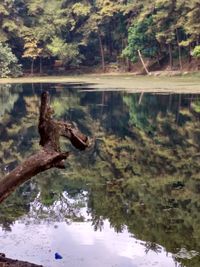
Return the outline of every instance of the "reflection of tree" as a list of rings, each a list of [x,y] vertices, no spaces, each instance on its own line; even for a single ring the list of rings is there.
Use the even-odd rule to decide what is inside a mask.
[[[112,227],[118,232],[122,232],[124,227],[124,223],[123,212],[124,206],[121,198],[120,193],[116,194],[111,193],[107,195],[104,191],[106,189],[101,187],[91,192],[90,193],[88,205],[88,210],[91,214],[92,215],[92,219],[95,230],[99,229],[100,230],[102,229],[104,220],[109,218],[109,221]]]
[[[11,91],[11,85],[9,84],[3,85],[5,84],[1,85],[0,86],[0,108],[1,106],[0,113],[0,123],[2,119],[1,117],[6,113],[10,113],[13,108],[13,107],[15,103],[18,99],[18,92],[17,94],[15,89],[13,94]],[[20,91],[20,88],[17,89]]]
[[[191,106],[195,113],[196,112],[198,114],[200,114],[200,100],[199,99],[197,100],[192,102]]]
[[[116,186],[111,193],[110,188],[100,187],[99,189],[95,186],[91,191],[90,197],[88,203],[89,211],[92,215],[93,225],[97,227],[103,220],[108,219],[112,227],[117,231],[122,231],[124,226],[126,225],[130,233],[133,233],[136,238],[146,241],[145,243],[146,251],[153,250],[158,253],[159,253],[161,244],[169,252],[173,253],[176,256],[178,247],[180,249],[184,247],[186,251],[199,251],[200,247],[198,241],[200,237],[198,227],[200,219],[197,202],[193,202],[196,198],[194,194],[187,195],[188,200],[184,199],[178,199],[180,194],[184,194],[184,191],[179,192],[179,190],[173,189],[158,193],[159,188],[152,185],[145,186],[144,181],[141,184],[128,184],[117,189]],[[193,254],[194,256],[183,266],[199,266],[195,263],[200,261],[199,255]],[[185,262],[185,259],[175,256],[178,261]],[[173,194],[173,198],[168,193]]]
[[[143,245],[145,245],[145,252],[147,255],[149,251],[153,251],[158,254],[159,253],[161,252],[161,247],[155,243],[153,242],[147,241],[149,242],[147,242]]]
[[[172,252],[179,261],[188,267],[197,267],[200,260],[198,255],[190,259],[178,259],[177,250],[184,247],[187,251],[200,251],[199,241],[200,209],[199,201],[200,183],[199,175],[200,165],[199,159],[200,143],[200,125],[198,107],[198,102],[195,97],[171,95],[170,96],[144,95],[141,102],[138,95],[129,95],[117,93],[104,93],[102,102],[102,93],[85,93],[80,94],[75,90],[62,90],[58,87],[59,103],[54,100],[55,89],[52,90],[54,106],[57,118],[61,116],[65,119],[75,120],[79,127],[88,134],[97,136],[94,148],[83,155],[79,152],[74,151],[76,156],[71,155],[66,171],[53,171],[48,173],[48,177],[42,176],[35,179],[40,196],[34,202],[35,194],[31,198],[33,212],[32,214],[36,219],[49,218],[68,220],[83,220],[79,213],[85,199],[81,198],[74,206],[68,203],[68,198],[63,197],[63,192],[68,192],[68,197],[76,199],[84,195],[82,191],[88,191],[88,211],[91,215],[93,224],[95,229],[102,229],[104,220],[109,219],[111,226],[120,233],[126,225],[130,233],[133,233],[135,237],[145,241],[147,250],[152,249],[158,252],[161,244],[168,252]],[[35,142],[37,135],[32,126],[36,124],[35,120],[38,103],[38,93],[36,89],[31,95],[29,90],[22,90],[11,111],[4,113],[2,128],[5,135],[1,135],[2,141],[0,150],[3,166],[12,166],[36,148]],[[0,217],[1,221],[12,223],[16,219],[29,212],[28,203],[26,209],[19,203],[20,195],[13,195],[9,201],[13,203],[15,197],[14,207],[19,206],[19,213],[15,214],[14,208]],[[55,210],[58,206],[61,217],[57,217]],[[70,145],[63,141],[64,150]]]
[[[19,218],[25,215],[29,212],[30,208],[30,202],[34,200],[37,194],[37,190],[34,183],[32,182],[27,182],[24,186],[19,188],[6,200],[0,205],[0,224],[4,230],[9,231],[11,231],[11,225]]]
[[[83,196],[82,195],[78,195],[77,194],[76,199],[71,199],[66,191],[61,195],[57,196],[57,200],[52,203],[53,204],[47,206],[41,203],[40,194],[31,204],[29,215],[30,218],[35,218],[34,223],[39,223],[42,221],[58,222],[62,221],[61,222],[65,221],[66,223],[70,223],[71,221],[82,222],[86,219],[85,218],[83,214],[82,215],[81,210],[85,205],[85,200]]]
[[[0,101],[5,104],[8,108],[11,102],[12,105],[9,110],[5,108],[5,113],[2,119],[1,128],[1,136],[0,134],[1,142],[0,146],[1,162],[1,170],[5,173],[9,172],[12,169],[26,157],[30,152],[29,148],[34,144],[33,138],[37,134],[34,126],[36,121],[36,116],[34,116],[33,110],[36,110],[36,105],[29,113],[29,103],[35,104],[32,100],[26,105],[26,97],[21,97],[22,88],[17,87],[12,87],[0,96]],[[5,103],[5,96],[8,95],[9,99]],[[27,114],[24,113],[27,105]],[[32,114],[30,117],[30,113]]]
[[[80,222],[85,220],[85,214],[82,214],[82,209],[85,208],[87,196],[87,193],[84,191],[80,191],[79,188],[71,187],[71,189],[69,185],[69,193],[64,189],[65,185],[60,186],[59,182],[57,180],[57,190],[55,187],[55,191],[52,191],[51,184],[45,183],[40,184],[36,186],[35,182],[31,181],[33,182],[28,182],[22,187],[18,189],[4,202],[0,205],[0,225],[7,231],[11,231],[11,227],[14,222],[19,219],[23,221],[25,219],[27,224],[27,219],[26,215],[32,219],[34,219],[34,223],[39,223],[43,220],[47,221],[56,221],[54,222],[63,221],[69,223],[72,221],[78,221]],[[52,198],[50,202],[50,197]]]

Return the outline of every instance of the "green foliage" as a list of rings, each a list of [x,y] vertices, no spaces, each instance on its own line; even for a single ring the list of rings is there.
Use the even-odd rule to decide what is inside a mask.
[[[24,42],[25,40],[24,46],[24,50],[23,57],[25,58],[29,58],[36,59],[42,52],[42,48],[39,48],[38,46],[38,42],[34,36],[33,37],[30,33],[24,37]]]
[[[72,65],[76,66],[81,65],[94,66],[92,65],[101,63],[103,71],[108,63],[117,63],[120,67],[129,62],[123,59],[127,58],[134,62],[138,60],[138,51],[139,49],[143,58],[149,59],[150,66],[155,66],[156,61],[159,67],[169,61],[172,69],[174,57],[176,66],[178,58],[180,69],[184,67],[183,65],[187,58],[198,57],[198,51],[200,31],[200,12],[198,0],[176,0],[171,1],[163,0],[150,1],[146,0],[141,1],[101,0],[92,1],[86,0],[82,1],[50,0],[21,0],[19,1],[1,1],[0,6],[0,42],[4,43],[6,42],[20,62],[26,66],[28,61],[32,60],[32,72],[33,70],[33,60],[36,67],[35,70],[42,70],[43,61],[47,72],[49,67],[53,65],[54,60],[61,59],[65,66]],[[193,54],[191,50],[196,47]]]
[[[191,44],[198,43],[200,23],[199,18],[199,6],[196,1],[186,1],[180,0],[174,1],[159,0],[155,1],[148,1],[148,4],[141,5],[135,19],[136,23],[129,28],[128,37],[128,45],[122,54],[133,61],[137,61],[137,51],[141,46],[141,50],[145,50],[144,54],[149,58],[156,55],[157,59],[167,57],[168,55],[170,62],[171,69],[173,65],[173,57],[179,58],[179,65],[182,69],[182,59],[189,51],[184,48],[187,47]],[[142,23],[151,18],[151,23]],[[146,45],[147,49],[143,46]],[[180,48],[182,45],[182,51]]]
[[[195,112],[200,114],[200,101],[196,101],[192,103],[192,107]]]
[[[77,16],[81,16],[85,17],[85,16],[89,15],[89,14],[91,10],[90,6],[86,4],[79,3],[75,3],[72,7],[73,13]]]
[[[174,43],[175,37],[175,30],[177,17],[176,10],[175,1],[157,0],[156,3],[156,8],[154,13],[153,16],[154,23],[156,31],[156,37],[158,41],[162,44],[162,43],[169,44]]]
[[[54,56],[62,60],[65,65],[69,64],[73,65],[77,65],[81,62],[81,58],[79,54],[78,44],[69,43],[65,43],[61,38],[55,37],[49,45],[47,45],[47,47],[52,54]]]
[[[22,74],[21,70],[21,66],[18,63],[18,61],[16,57],[12,52],[11,48],[6,44],[4,44],[0,43],[0,77],[4,78],[9,77],[17,77],[21,75]]]
[[[2,119],[2,117],[5,115],[3,114],[10,113],[12,110],[14,105],[18,98],[18,94],[14,94],[10,95],[9,91],[11,87],[10,83],[5,85],[1,85],[0,88],[0,104],[1,108],[0,115],[0,123]]]
[[[12,46],[13,41],[20,37],[21,31],[23,28],[23,20],[21,17],[21,13],[20,15],[18,14],[19,10],[16,5],[17,5],[17,1],[1,1],[0,6],[0,42],[9,42],[10,46]]]
[[[195,0],[187,1],[185,0],[184,2],[186,11],[185,18],[185,23],[184,27],[187,34],[189,34],[189,40],[190,38],[193,43],[194,41],[196,42],[200,34],[200,26],[199,28],[200,20],[200,13],[199,2]]]
[[[140,50],[145,57],[151,57],[149,58],[155,57],[158,52],[158,43],[157,43],[154,31],[152,29],[153,25],[153,21],[152,17],[148,17],[150,18],[145,18],[144,20],[136,22],[129,29],[128,41],[128,45],[126,48],[123,52],[123,55],[129,57],[133,62],[137,60],[138,58],[138,50]]]
[[[192,53],[192,55],[196,58],[200,58],[200,45],[199,45],[195,47]]]
[[[28,14],[32,16],[39,15],[43,12],[44,8],[44,1],[42,0],[33,0],[35,1],[30,0],[32,1],[27,1]]]
[[[147,132],[152,130],[153,128],[152,122],[150,118],[149,119],[147,115],[148,111],[142,108],[142,105],[139,104],[139,100],[137,96],[135,95],[131,96],[133,97],[128,96],[124,96],[123,100],[129,109],[129,123],[131,126],[135,126],[140,129]]]

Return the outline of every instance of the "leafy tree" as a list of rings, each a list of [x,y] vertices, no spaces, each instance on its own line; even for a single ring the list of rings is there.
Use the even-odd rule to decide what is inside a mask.
[[[27,62],[21,58],[28,58],[31,62],[31,68],[33,73],[34,64],[40,64],[40,73],[42,69],[42,61],[46,61],[47,56],[52,61],[58,59],[62,59],[65,65],[71,64],[74,65],[84,64],[90,66],[101,63],[102,70],[105,71],[107,63],[115,62],[124,64],[126,59],[126,63],[130,63],[129,60],[134,61],[138,60],[138,50],[140,50],[141,54],[150,59],[156,59],[158,63],[167,61],[165,59],[169,58],[169,64],[172,69],[174,60],[178,58],[180,68],[183,69],[183,59],[187,57],[191,60],[192,51],[200,42],[200,13],[199,2],[196,0],[187,1],[189,0],[145,0],[141,1],[137,0],[83,0],[78,2],[73,0],[47,0],[7,0],[5,1],[0,1],[0,42],[6,42],[20,62]]]
[[[133,62],[137,61],[138,57],[138,50],[141,50],[142,53],[145,57],[150,58],[156,57],[156,56],[158,52],[158,43],[156,40],[155,32],[151,29],[153,22],[152,16],[149,17],[144,19],[144,20],[136,22],[129,28],[128,45],[124,51],[123,50],[123,55],[129,57]]]
[[[97,39],[97,42],[99,46],[99,51],[101,60],[102,70],[105,71],[105,52],[104,45],[107,33],[107,28],[110,29],[106,26],[113,23],[111,22],[113,18],[113,17],[122,12],[122,6],[120,5],[120,1],[107,0],[103,0],[91,1],[88,0],[87,2],[89,6],[86,19],[82,26],[81,31],[83,35],[83,42],[88,45],[90,42],[90,38],[94,38]],[[109,31],[109,32],[111,36],[111,31]]]
[[[57,37],[56,37],[54,38],[53,38],[51,43],[47,45],[47,47],[53,56],[55,56],[59,58],[65,65],[70,65],[68,64],[74,65],[78,65],[81,61],[81,57],[79,53],[79,49],[77,44],[75,43],[67,43],[63,41],[64,40]]]
[[[197,58],[200,58],[200,45],[199,45],[195,47],[192,53],[193,56]]]
[[[0,77],[4,78],[9,77],[17,77],[21,75],[22,74],[21,69],[21,65],[18,64],[18,60],[14,54],[12,52],[11,48],[6,44],[4,44],[0,43]]]
[[[34,68],[34,62],[37,57],[39,57],[42,52],[42,47],[41,49],[38,45],[38,42],[34,36],[32,36],[32,34],[28,33],[24,38],[25,43],[24,44],[24,50],[23,57],[26,58],[30,58],[32,63],[31,64],[31,74],[33,74]]]
[[[18,13],[18,11],[15,4],[15,1],[7,0],[9,1],[1,1],[0,6],[0,42],[4,42],[16,37],[17,37],[20,35],[20,31],[23,25],[23,22]]]
[[[190,43],[193,42],[199,43],[200,31],[200,26],[199,28],[200,22],[200,9],[199,2],[195,0],[191,0],[191,1],[184,0],[183,3],[184,1],[186,11],[185,18],[185,23],[184,27],[187,34],[189,34],[188,38],[187,38]]]

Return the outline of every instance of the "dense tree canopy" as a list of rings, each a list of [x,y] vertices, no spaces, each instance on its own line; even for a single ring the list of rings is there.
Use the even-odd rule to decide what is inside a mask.
[[[199,58],[200,27],[200,10],[199,1],[193,0],[158,0],[154,1],[122,0],[89,0],[73,1],[60,0],[56,1],[36,0],[9,0],[0,2],[0,42],[11,48],[13,53],[23,65],[25,73],[29,69],[42,72],[42,66],[49,70],[57,59],[60,65],[65,69],[71,66],[77,66],[81,65],[88,66],[101,65],[104,72],[108,63],[114,63],[123,68],[128,61],[124,59],[127,59],[134,62],[138,60],[138,49],[146,59],[155,60],[159,66],[164,63],[169,64],[170,68],[183,68],[183,64],[193,58]]]

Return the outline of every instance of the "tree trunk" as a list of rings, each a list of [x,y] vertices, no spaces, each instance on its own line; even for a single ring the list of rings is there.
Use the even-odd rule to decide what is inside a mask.
[[[168,44],[169,58],[170,69],[172,70],[173,68],[173,63],[172,50],[171,44]]]
[[[49,95],[47,92],[44,92],[41,97],[41,102],[39,122],[38,128],[40,136],[40,144],[43,148],[37,153],[29,157],[20,165],[3,178],[0,179],[0,202],[1,202],[10,195],[11,192],[17,187],[37,174],[44,171],[54,167],[59,168],[65,168],[64,164],[64,160],[68,157],[69,153],[67,152],[61,152],[59,140],[60,136],[64,136],[70,140],[73,146],[80,150],[86,149],[89,145],[89,141],[87,137],[81,133],[69,123],[62,122],[58,121],[52,119],[53,110],[50,106]]]
[[[159,67],[160,68],[161,68],[160,57],[159,59],[159,54],[156,54],[156,60]]]
[[[189,53],[188,59],[188,63],[191,63],[192,59],[191,53],[192,49],[191,44],[189,44],[189,49],[188,53]]]
[[[180,70],[184,69],[183,68],[182,63],[182,59],[181,48],[179,44],[180,42],[178,33],[178,29],[176,29],[177,44],[178,46],[179,62]]]
[[[42,57],[39,58],[40,63],[39,67],[40,65],[40,67],[39,71],[41,75],[42,73]]]
[[[176,119],[176,122],[179,123],[180,112],[181,106],[182,96],[183,95],[179,94],[178,107]]]
[[[129,59],[130,58],[126,58],[126,67],[128,72],[132,71],[131,70],[131,63]]]
[[[140,50],[138,50],[138,53],[139,57],[144,69],[145,69],[146,74],[149,75],[150,73],[147,68],[142,57]]]
[[[102,67],[102,71],[105,72],[105,59],[104,50],[102,42],[102,38],[99,29],[97,33],[98,34],[99,44],[100,49],[101,61]]]
[[[113,45],[112,34],[113,30],[111,26],[112,24],[111,22],[109,25],[109,35],[108,42],[109,52],[110,60],[112,60],[113,54],[114,48],[113,50]]]
[[[140,95],[138,103],[138,105],[141,105],[144,94],[144,93],[143,91]]]
[[[172,102],[172,97],[173,97],[171,93],[170,92],[169,99],[168,108],[167,108],[169,112],[171,112]]]
[[[32,57],[31,68],[31,75],[33,75],[34,69],[34,59]]]
[[[69,153],[59,153],[55,151],[46,150],[44,149],[35,154],[31,156],[7,175],[3,178],[0,181],[0,202],[1,202],[10,195],[10,193],[14,191],[17,187],[37,174],[51,168],[55,166],[63,160],[67,158],[68,154]]]

